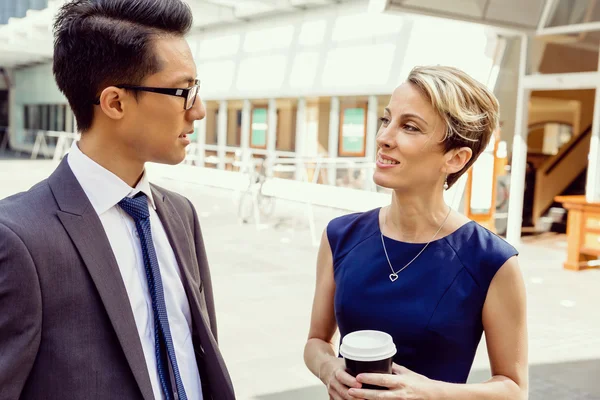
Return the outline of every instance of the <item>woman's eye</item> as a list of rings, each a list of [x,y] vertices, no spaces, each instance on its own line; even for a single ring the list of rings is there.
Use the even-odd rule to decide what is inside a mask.
[[[404,127],[405,130],[409,132],[420,132],[419,128],[416,127],[416,126],[408,124],[405,124]]]
[[[380,116],[379,121],[382,123],[386,125],[389,124],[389,119],[386,117],[381,117]]]

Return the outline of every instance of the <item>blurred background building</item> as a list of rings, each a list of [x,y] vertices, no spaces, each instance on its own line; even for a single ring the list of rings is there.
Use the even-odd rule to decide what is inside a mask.
[[[302,181],[378,194],[386,192],[371,182],[378,120],[393,90],[416,65],[441,64],[459,67],[492,89],[501,103],[501,129],[484,154],[458,187],[459,205],[467,214],[517,244],[522,235],[549,231],[566,232],[568,209],[579,209],[579,217],[570,220],[568,261],[564,266],[576,269],[600,255],[600,213],[593,205],[600,200],[599,146],[600,116],[598,59],[600,44],[600,4],[591,0],[188,0],[196,19],[188,40],[197,62],[207,117],[198,122],[186,164],[205,169],[238,173],[251,159],[268,159],[267,175],[280,179]],[[77,127],[67,101],[57,88],[52,75],[52,19],[63,0],[0,0],[0,149],[60,159],[76,136]]]

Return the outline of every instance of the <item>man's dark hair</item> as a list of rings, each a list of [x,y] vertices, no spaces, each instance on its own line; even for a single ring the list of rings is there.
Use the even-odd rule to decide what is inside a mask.
[[[111,85],[126,84],[139,85],[145,77],[160,71],[161,67],[152,50],[152,41],[158,35],[176,35],[183,36],[189,32],[193,18],[189,6],[181,0],[73,0],[61,7],[54,25],[54,58],[53,71],[58,87],[66,96],[77,120],[78,130],[83,132],[89,129],[92,124],[94,103],[101,91]]]

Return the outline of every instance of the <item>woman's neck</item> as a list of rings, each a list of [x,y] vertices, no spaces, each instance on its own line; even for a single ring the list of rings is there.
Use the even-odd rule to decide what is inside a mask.
[[[451,209],[445,202],[441,191],[436,190],[435,193],[430,193],[426,195],[401,192],[403,193],[394,192],[392,196],[392,204],[383,210],[383,223],[384,227],[383,231],[385,235],[398,240],[409,242],[424,242],[429,241],[434,233],[436,233],[449,214]]]

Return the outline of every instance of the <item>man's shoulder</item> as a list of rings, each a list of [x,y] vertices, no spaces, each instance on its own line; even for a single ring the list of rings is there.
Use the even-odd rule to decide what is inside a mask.
[[[178,211],[185,210],[186,214],[193,212],[193,206],[190,200],[186,197],[180,194],[170,190],[164,188],[155,184],[151,183],[151,187],[154,193],[164,197],[164,199],[172,203],[176,207]]]
[[[56,204],[52,201],[53,197],[50,189],[47,180],[43,180],[26,191],[14,194],[10,196],[0,200],[0,221],[16,220],[31,215],[41,215],[46,208],[51,204]]]
[[[29,244],[43,240],[42,238],[53,235],[49,229],[53,226],[53,222],[56,218],[56,203],[49,187],[46,181],[42,181],[27,191],[15,194],[0,201],[0,226],[3,230],[0,233],[0,241],[9,239],[10,235],[15,235],[21,241],[29,246]]]

